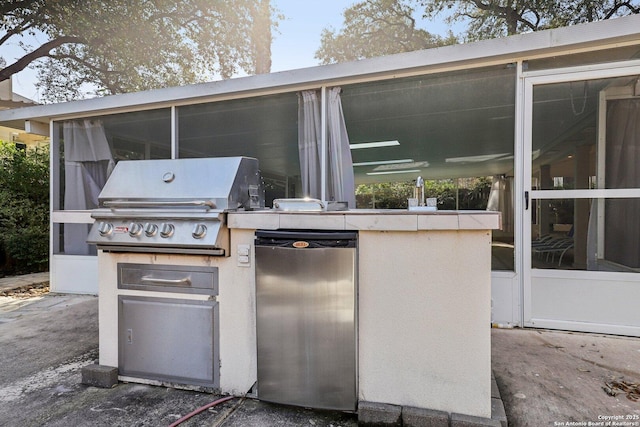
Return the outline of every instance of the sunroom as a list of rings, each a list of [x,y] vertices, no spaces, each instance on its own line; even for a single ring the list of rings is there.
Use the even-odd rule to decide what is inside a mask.
[[[267,206],[276,198],[312,196],[325,200],[350,200],[353,209],[390,208],[405,209],[412,183],[419,176],[429,183],[440,209],[488,209],[502,212],[502,229],[493,232],[492,259],[492,323],[504,326],[542,327],[640,336],[640,315],[634,302],[640,300],[640,176],[636,170],[640,159],[640,16],[630,17],[504,38],[346,63],[174,88],[0,112],[0,123],[51,136],[51,289],[58,292],[97,293],[96,250],[85,242],[99,192],[114,164],[121,160],[237,156],[257,157],[265,181]],[[310,173],[307,154],[301,155],[300,142],[305,132],[315,132],[325,153],[334,141],[348,148],[347,163],[337,167],[320,152],[320,170]],[[335,182],[353,175],[353,185],[336,187]],[[393,197],[378,192],[393,187]]]

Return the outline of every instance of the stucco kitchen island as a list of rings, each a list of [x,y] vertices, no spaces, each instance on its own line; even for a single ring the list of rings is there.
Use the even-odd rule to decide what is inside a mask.
[[[474,211],[419,213],[397,210],[380,211],[355,210],[340,212],[311,213],[263,212],[242,212],[229,214],[228,224],[232,231],[247,230],[251,236],[256,229],[358,230],[358,401],[387,403],[400,406],[424,408],[487,418],[491,418],[490,283],[491,230],[500,227],[499,213]]]
[[[254,237],[256,230],[358,230],[357,345],[358,399],[361,404],[377,403],[395,405],[404,409],[419,408],[485,418],[491,418],[490,283],[491,230],[500,227],[500,215],[494,212],[464,211],[413,212],[398,210],[357,210],[334,212],[287,212],[267,210],[228,213],[227,222],[230,233],[229,257],[189,256],[166,254],[104,254],[99,251],[100,365],[118,366],[118,297],[146,295],[142,291],[117,289],[115,274],[117,263],[130,263],[218,267],[218,322],[219,388],[224,393],[243,394],[251,389],[257,378],[256,346],[255,265]],[[205,301],[212,298],[201,295],[185,295],[187,299]],[[137,380],[122,376],[120,380]]]

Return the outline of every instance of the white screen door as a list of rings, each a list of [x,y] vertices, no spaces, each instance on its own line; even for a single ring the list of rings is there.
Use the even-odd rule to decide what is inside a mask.
[[[640,336],[640,311],[636,308],[640,297],[640,111],[640,67],[611,68],[611,65],[581,70],[557,70],[553,74],[527,73],[524,82],[523,136],[524,144],[524,209],[522,237],[524,326]]]

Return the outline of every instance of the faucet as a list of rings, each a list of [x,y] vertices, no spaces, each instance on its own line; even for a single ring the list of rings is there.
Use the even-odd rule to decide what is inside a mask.
[[[424,182],[423,178],[419,175],[416,180],[416,186],[414,190],[414,196],[418,201],[418,205],[421,206],[425,206],[425,201]]]

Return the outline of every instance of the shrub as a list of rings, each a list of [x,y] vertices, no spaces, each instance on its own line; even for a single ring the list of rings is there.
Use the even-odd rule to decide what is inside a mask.
[[[16,274],[43,271],[48,267],[49,241],[49,160],[48,147],[40,147],[32,149],[17,149],[14,144],[0,141],[0,273],[5,274]]]
[[[452,179],[432,180],[425,180],[425,197],[435,197],[438,201],[438,209],[445,210],[453,210],[457,208],[461,210],[482,210],[486,209],[491,187],[491,179],[487,176],[477,178],[461,178],[458,182],[458,188],[456,188],[456,181]],[[407,209],[407,198],[414,197],[415,181],[410,182],[394,182],[359,185],[356,189],[356,204],[358,208],[370,208],[374,207],[380,209]]]

